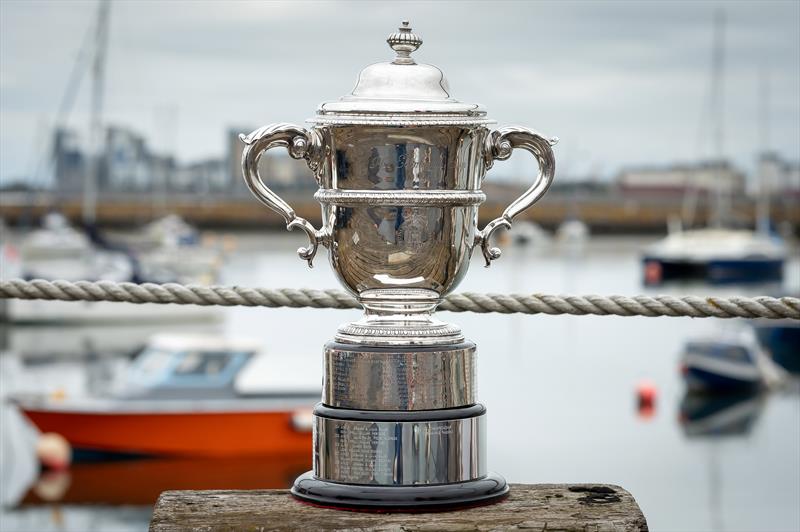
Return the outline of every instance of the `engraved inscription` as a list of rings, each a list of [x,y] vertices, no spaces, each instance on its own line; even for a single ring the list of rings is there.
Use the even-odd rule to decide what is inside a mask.
[[[325,404],[336,407],[371,410],[422,410],[460,407],[474,404],[476,399],[475,386],[475,348],[428,352],[386,353],[344,351],[333,348],[325,352],[325,379],[323,395]]]
[[[318,418],[318,428],[315,448],[319,449],[315,462],[315,475],[322,479],[360,484],[401,485],[457,482],[477,478],[486,474],[485,452],[483,448],[485,437],[484,415],[470,418],[430,422],[384,422],[352,421]]]

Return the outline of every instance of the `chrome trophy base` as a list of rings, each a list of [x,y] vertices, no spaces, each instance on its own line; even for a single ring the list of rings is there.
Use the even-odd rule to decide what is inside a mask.
[[[310,471],[297,478],[291,490],[292,495],[302,501],[321,506],[344,509],[363,510],[381,512],[438,511],[495,503],[508,495],[509,488],[504,478],[494,473],[490,473],[479,479],[464,482],[436,485],[390,486],[372,485],[356,485],[337,483],[318,479]]]
[[[377,346],[340,342],[338,338],[325,346],[322,402],[315,406],[313,428],[313,469],[296,480],[292,492],[298,499],[324,506],[381,511],[431,511],[489,503],[508,494],[508,486],[503,478],[487,471],[486,448],[486,408],[476,401],[476,346],[468,341],[436,345]]]
[[[291,493],[301,500],[324,506],[382,511],[430,511],[490,503],[506,495],[509,487],[503,478],[486,470],[485,443],[485,407],[480,404],[457,408],[420,411],[370,411],[334,408],[318,404],[314,411],[314,470],[297,478]]]

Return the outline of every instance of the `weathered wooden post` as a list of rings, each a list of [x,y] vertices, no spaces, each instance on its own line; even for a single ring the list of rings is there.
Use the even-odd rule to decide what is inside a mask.
[[[512,484],[508,498],[496,504],[436,513],[381,513],[349,512],[322,508],[300,502],[292,498],[287,490],[239,491],[172,491],[163,493],[156,504],[150,527],[151,532],[247,530],[263,532],[284,530],[413,531],[502,531],[506,530],[608,532],[640,532],[649,530],[645,518],[631,494],[616,485],[532,485]]]

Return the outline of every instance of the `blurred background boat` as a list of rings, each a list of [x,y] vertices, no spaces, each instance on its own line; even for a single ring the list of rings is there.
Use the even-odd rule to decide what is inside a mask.
[[[645,284],[654,285],[679,280],[698,280],[713,283],[767,283],[771,281],[780,281],[783,277],[783,268],[786,257],[785,245],[779,237],[743,229],[713,228],[682,230],[669,234],[666,238],[647,247],[643,255]]]
[[[175,283],[209,285],[217,281],[224,256],[223,248],[217,244],[203,245],[196,229],[174,216],[165,218],[148,225],[141,233],[135,231],[124,242],[113,242],[92,225],[83,232],[70,225],[64,216],[52,211],[42,218],[42,227],[25,235],[17,247],[6,244],[2,250],[4,278],[44,279],[49,280]],[[218,308],[189,305],[142,305],[102,302],[75,303],[55,301],[2,300],[0,304],[0,321],[23,323],[67,323],[144,321],[159,322],[166,320],[182,321],[219,319],[221,314]]]
[[[681,217],[673,216],[668,219],[668,233],[665,238],[645,248],[642,257],[645,285],[655,285],[678,280],[698,280],[714,284],[723,283],[766,283],[783,280],[783,268],[788,254],[783,239],[771,231],[769,215],[770,194],[765,173],[767,167],[763,154],[757,177],[759,190],[755,229],[736,227],[733,210],[735,192],[725,175],[729,169],[725,163],[712,166],[709,176],[712,187],[711,215],[706,227],[692,228],[698,199],[697,183],[686,182]],[[710,67],[710,94],[708,114],[712,124],[701,124],[701,130],[707,128],[712,130],[714,157],[717,161],[725,161],[724,85],[725,19],[722,12],[717,12],[714,22],[712,60]],[[763,124],[759,133],[764,154],[768,154],[768,93],[760,94],[759,110]]]
[[[103,249],[94,245],[87,233],[74,228],[63,215],[57,212],[50,212],[43,217],[41,227],[28,233],[19,244],[19,252],[6,263],[8,277],[21,277],[27,279],[40,278],[44,279],[85,280],[100,280],[141,282],[141,275],[139,265],[134,256],[121,250]]]
[[[752,391],[769,388],[775,388],[785,381],[787,373],[774,363],[767,352],[760,345],[751,327],[746,326],[725,328],[717,333],[701,339],[690,340],[686,345],[681,360],[681,370],[689,390],[712,392]]]
[[[37,394],[16,394],[9,398],[41,432],[60,434],[77,453],[111,453],[141,455],[245,456],[303,452],[310,453],[311,408],[320,398],[319,379],[315,379],[315,371],[302,370],[295,357],[278,357],[261,354],[256,343],[204,336],[155,336],[126,370],[118,386],[106,395],[71,396],[65,393]]]
[[[569,254],[579,253],[583,251],[590,237],[590,230],[587,224],[577,218],[569,218],[558,226],[556,233],[556,240],[560,249]]]
[[[507,235],[513,244],[521,246],[545,247],[551,244],[552,239],[549,233],[539,224],[527,220],[523,220],[514,224],[514,231],[504,232],[503,235]]]

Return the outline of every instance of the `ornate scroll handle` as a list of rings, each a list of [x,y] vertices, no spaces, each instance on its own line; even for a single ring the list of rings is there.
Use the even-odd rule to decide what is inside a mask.
[[[476,244],[480,244],[487,268],[491,265],[491,261],[501,257],[501,249],[494,247],[489,247],[490,238],[494,231],[501,227],[511,228],[513,218],[520,213],[533,205],[546,193],[552,182],[555,170],[555,159],[551,147],[558,142],[558,137],[548,139],[531,129],[515,126],[500,128],[487,137],[484,147],[484,155],[487,171],[492,165],[494,160],[504,160],[509,158],[514,148],[522,148],[533,154],[538,161],[539,171],[536,179],[531,187],[505,209],[501,216],[488,223],[485,228],[476,234]]]
[[[258,171],[258,163],[262,155],[269,149],[275,147],[285,147],[293,159],[305,159],[310,169],[318,176],[323,156],[323,145],[320,135],[314,130],[309,131],[296,125],[281,123],[268,125],[254,131],[246,136],[241,133],[240,138],[246,145],[242,155],[242,170],[245,182],[250,190],[260,201],[286,219],[288,231],[298,227],[306,233],[310,242],[310,246],[298,248],[298,255],[308,262],[309,267],[313,267],[312,262],[320,243],[325,244],[325,235],[322,230],[316,230],[312,224],[303,218],[296,215],[292,207],[268,187],[264,183]]]

